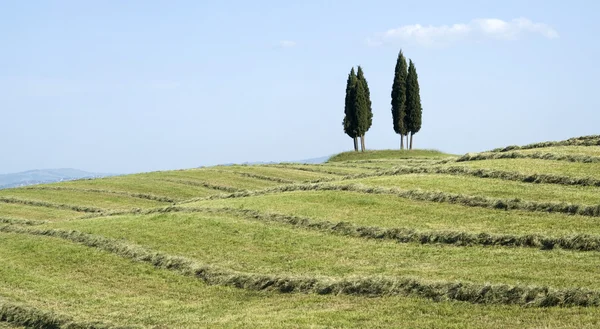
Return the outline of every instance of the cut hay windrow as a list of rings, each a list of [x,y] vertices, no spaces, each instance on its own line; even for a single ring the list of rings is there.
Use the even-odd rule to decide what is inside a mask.
[[[481,178],[487,178],[507,180],[528,183],[565,185],[574,186],[593,186],[600,187],[600,180],[588,177],[575,177],[546,174],[528,174],[517,172],[504,171],[491,169],[483,169],[471,168],[464,166],[452,166],[448,167],[436,166],[400,166],[388,170],[384,170],[373,173],[365,173],[353,175],[348,175],[342,179],[346,180],[387,176],[414,174],[443,174],[461,176],[471,176]]]
[[[232,170],[212,170],[215,171],[222,172],[231,173],[244,177],[257,179],[262,180],[276,182],[276,183],[289,184],[293,183],[296,181],[281,178],[263,175],[245,172]]]
[[[535,143],[522,146],[514,145],[501,148],[497,148],[490,151],[491,152],[506,152],[510,151],[519,150],[541,148],[559,146],[596,146],[600,145],[600,135],[591,135],[589,136],[584,136],[572,138],[566,140],[560,141],[554,141]]]
[[[476,304],[497,304],[542,307],[600,307],[600,292],[588,289],[576,288],[556,289],[547,287],[525,286],[516,286],[501,284],[479,284],[468,282],[427,281],[413,278],[393,277],[362,277],[350,278],[306,277],[258,274],[235,271],[208,264],[202,264],[184,257],[174,256],[122,241],[76,231],[71,231],[12,226],[0,226],[0,232],[52,237],[59,238],[109,252],[128,259],[151,264],[157,268],[170,270],[183,275],[195,277],[210,285],[217,285],[257,291],[271,291],[283,293],[306,293],[339,295],[339,294],[370,297],[395,296],[408,296],[424,298],[435,301],[461,301]]]
[[[242,189],[238,189],[233,187],[217,185],[208,183],[207,182],[187,180],[177,179],[170,179],[166,178],[164,179],[160,179],[163,181],[191,186],[202,187],[210,189],[215,190],[232,193],[235,192],[243,191]]]
[[[566,250],[581,251],[595,251],[600,252],[600,236],[581,234],[559,237],[550,237],[537,234],[516,235],[512,234],[503,234],[475,233],[455,231],[419,231],[409,228],[386,228],[358,225],[348,222],[334,222],[326,220],[318,220],[306,217],[273,213],[266,213],[248,209],[224,207],[220,208],[198,208],[171,206],[137,211],[120,212],[92,215],[87,218],[93,218],[126,215],[148,215],[160,213],[192,213],[225,214],[237,216],[248,219],[289,225],[298,228],[357,238],[391,240],[401,243],[436,244],[443,244],[459,246],[490,246],[538,248],[544,250],[559,248]]]
[[[456,160],[458,162],[475,161],[497,159],[523,159],[527,158],[532,159],[547,160],[572,162],[589,163],[600,163],[600,157],[587,155],[575,155],[552,153],[545,153],[539,152],[531,153],[509,152],[499,152],[497,153],[489,152],[487,153],[467,154]]]
[[[73,187],[50,186],[35,186],[31,187],[26,187],[22,189],[27,190],[46,190],[65,191],[80,192],[99,193],[119,195],[129,197],[161,202],[172,203],[176,202],[176,200],[172,198],[164,196],[160,196],[149,194],[139,193],[135,193],[123,191],[118,191],[102,189],[77,188]]]
[[[32,226],[37,225],[41,225],[49,223],[49,221],[38,220],[24,219],[0,217],[0,224],[24,225]]]
[[[20,204],[33,206],[50,208],[59,209],[64,209],[71,210],[79,212],[94,213],[99,213],[106,212],[106,210],[101,208],[81,206],[76,205],[62,204],[53,203],[42,201],[22,199],[15,198],[9,197],[0,197],[0,202],[7,203],[16,204]]]
[[[8,301],[0,298],[0,322],[5,322],[15,326],[23,326],[28,328],[45,329],[118,329],[137,328],[131,327],[116,326],[111,324],[96,322],[77,322],[66,316],[56,314],[52,312],[40,310],[14,303]]]
[[[228,194],[221,194],[187,200],[178,204],[185,204],[205,200],[239,198],[287,192],[306,191],[345,191],[370,194],[386,194],[412,200],[454,204],[471,207],[477,207],[501,210],[518,210],[534,212],[559,213],[585,216],[592,217],[600,217],[600,205],[582,205],[566,203],[526,201],[519,199],[505,199],[449,193],[440,191],[406,190],[394,188],[371,187],[360,184],[351,184],[312,183],[308,184],[298,184],[288,185],[253,191],[247,191]]]
[[[293,164],[281,163],[283,164],[267,165],[264,166],[274,168],[289,169],[303,171],[310,172],[327,174],[339,176],[343,176],[347,175],[338,171],[329,170],[324,166],[316,164]]]
[[[343,169],[374,169],[376,168],[378,170],[382,168],[382,167],[373,166],[369,166],[368,162],[364,165],[353,164],[347,163],[336,163],[334,164],[328,164],[327,166],[328,168]]]

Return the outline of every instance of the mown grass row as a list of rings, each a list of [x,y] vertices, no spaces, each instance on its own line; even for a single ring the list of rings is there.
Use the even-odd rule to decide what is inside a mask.
[[[50,223],[47,221],[38,220],[22,219],[0,217],[0,222],[1,224],[22,225],[28,225],[26,226],[33,225],[40,225]]]
[[[340,279],[323,277],[303,277],[268,275],[239,272],[198,263],[193,260],[154,251],[138,245],[128,244],[121,241],[75,231],[33,229],[29,227],[7,226],[0,226],[0,232],[24,234],[55,237],[106,251],[134,261],[149,263],[158,268],[174,271],[184,275],[195,277],[210,285],[219,285],[257,291],[274,291],[282,293],[303,293],[364,296],[369,297],[396,296],[413,296],[438,301],[461,301],[476,304],[498,304],[543,307],[551,307],[555,306],[566,307],[578,306],[583,307],[600,307],[600,292],[581,288],[554,289],[547,287],[479,284],[467,282],[431,282],[410,278],[369,277]]]
[[[50,208],[71,210],[79,212],[92,213],[99,213],[104,212],[107,210],[99,208],[83,206],[64,204],[54,203],[42,201],[32,200],[20,199],[9,197],[0,197],[0,202],[6,203],[28,205],[33,206]]]
[[[65,316],[55,314],[47,311],[43,311],[36,309],[9,302],[0,298],[0,322],[6,322],[16,326],[22,326],[30,328],[43,329],[125,329],[134,327],[125,327],[97,322],[87,323],[77,322],[70,318]]]
[[[505,152],[517,150],[529,149],[549,147],[558,146],[596,146],[600,145],[600,135],[591,135],[589,136],[584,136],[572,138],[566,140],[560,141],[554,141],[534,143],[526,145],[521,146],[515,145],[499,148],[494,149],[489,152]]]
[[[267,165],[265,166],[267,167],[285,169],[290,169],[310,172],[328,174],[338,176],[344,176],[345,174],[338,171],[329,170],[324,166],[308,164],[291,164],[281,163],[283,164]]]
[[[232,170],[215,170],[213,171],[224,172],[233,173],[241,176],[251,178],[274,182],[284,184],[290,184],[295,182],[296,181],[281,178],[251,173],[243,172]]]
[[[600,162],[600,157],[587,155],[574,155],[568,154],[546,153],[537,152],[533,153],[507,152],[500,152],[498,153],[492,152],[487,153],[467,154],[457,159],[456,162],[475,161],[497,159],[510,159],[525,158],[560,161],[588,163],[596,163]]]
[[[207,182],[176,179],[163,178],[162,181],[164,181],[179,184],[187,185],[191,186],[202,187],[214,190],[232,193],[235,192],[243,191],[242,189],[234,188],[235,187],[224,186],[207,183]]]
[[[61,191],[82,192],[99,193],[119,195],[129,197],[148,200],[169,203],[173,203],[177,201],[172,198],[164,196],[159,196],[151,194],[143,193],[137,193],[122,191],[117,191],[102,189],[78,188],[74,187],[54,186],[36,186],[32,187],[25,187],[24,190],[50,190]]]
[[[518,199],[505,199],[449,193],[438,191],[408,190],[404,190],[393,188],[370,187],[359,184],[336,184],[311,183],[307,184],[295,184],[282,186],[260,190],[239,192],[228,194],[222,194],[199,198],[191,199],[178,204],[185,204],[205,200],[237,198],[256,196],[277,193],[297,191],[347,191],[371,194],[384,194],[393,195],[412,200],[456,204],[471,207],[478,207],[503,210],[519,210],[535,212],[560,213],[594,217],[600,217],[600,205],[581,205],[568,203],[527,201]]]
[[[102,215],[97,215],[89,218],[128,215],[145,215],[176,212],[187,213],[229,214],[253,220],[286,224],[295,227],[346,236],[370,239],[379,239],[392,240],[402,243],[437,244],[444,244],[460,246],[491,246],[539,248],[543,250],[550,250],[556,248],[579,251],[600,251],[600,236],[581,234],[559,237],[550,237],[537,234],[516,235],[512,234],[503,234],[475,233],[455,231],[420,231],[409,228],[386,228],[358,225],[348,222],[334,222],[326,220],[318,220],[307,217],[281,214],[271,212],[267,213],[249,209],[227,207],[217,208],[205,208],[172,206],[145,210],[115,212]]]
[[[600,180],[588,177],[573,177],[549,174],[528,174],[517,172],[506,171],[491,169],[480,169],[461,166],[451,166],[447,167],[437,166],[403,166],[388,170],[384,170],[372,173],[367,173],[347,176],[342,179],[345,180],[384,176],[388,176],[408,174],[436,174],[463,175],[481,178],[492,178],[530,183],[547,184],[586,186],[595,186],[600,187]]]

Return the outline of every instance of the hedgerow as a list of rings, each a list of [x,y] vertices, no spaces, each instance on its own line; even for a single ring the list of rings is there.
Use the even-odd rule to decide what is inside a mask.
[[[546,287],[479,284],[467,282],[431,282],[413,278],[367,277],[348,278],[304,277],[268,275],[240,272],[222,268],[207,264],[201,264],[189,259],[154,251],[141,246],[125,243],[121,241],[75,231],[68,231],[12,226],[0,226],[0,232],[6,232],[54,237],[67,240],[113,253],[122,257],[141,262],[149,263],[158,268],[174,271],[184,275],[195,277],[210,285],[228,286],[243,289],[261,291],[274,291],[282,293],[340,294],[373,297],[390,296],[411,296],[425,298],[435,301],[447,301],[452,300],[480,304],[500,304],[543,307],[559,306],[564,307],[578,306],[593,307],[600,306],[600,292],[581,288],[554,289]]]

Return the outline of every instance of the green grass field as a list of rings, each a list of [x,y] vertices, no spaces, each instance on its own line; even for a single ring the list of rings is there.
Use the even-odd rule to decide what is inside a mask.
[[[431,150],[350,152],[341,154],[320,165],[285,164],[244,166],[240,165],[157,172],[0,190],[0,328],[256,328],[401,328],[600,328],[600,187],[575,180],[567,184],[552,181],[539,183],[513,180],[508,176],[485,178],[459,171],[451,173],[406,173],[396,168],[436,168],[463,167],[528,175],[546,175],[600,179],[600,163],[567,156],[600,156],[594,137],[508,149],[521,154],[550,154],[544,159],[525,158],[479,159],[456,162],[459,157]]]
[[[205,207],[216,208],[229,207],[254,210],[262,212],[295,215],[320,220],[327,220],[337,222],[348,222],[359,225],[387,228],[407,227],[423,231],[431,230],[448,231],[454,230],[481,233],[495,233],[520,234],[537,233],[551,236],[584,233],[600,235],[600,218],[568,215],[519,211],[509,211],[480,208],[473,208],[466,212],[464,206],[441,203],[435,203],[409,200],[389,195],[373,195],[350,192],[327,191],[307,192],[303,191],[243,198],[204,201],[186,204],[185,207]]]
[[[487,160],[464,162],[460,163],[460,165],[481,169],[493,168],[498,170],[515,171],[527,174],[534,174],[539,173],[559,175],[581,178],[592,177],[590,178],[600,179],[600,163],[576,163],[563,161],[559,161],[536,159],[495,159],[491,160]],[[456,163],[452,163],[451,166],[456,166]]]
[[[600,204],[600,188],[585,186],[566,186],[547,184],[534,184],[496,179],[484,179],[473,177],[467,177],[430,174],[410,174],[388,177],[377,177],[344,181],[343,183],[357,183],[377,187],[394,187],[404,189],[419,189],[462,194],[476,195],[501,198],[517,198],[538,201],[561,201],[580,204]]]

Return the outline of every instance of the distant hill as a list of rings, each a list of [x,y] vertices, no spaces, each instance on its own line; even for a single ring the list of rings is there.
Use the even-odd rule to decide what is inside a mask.
[[[57,182],[85,178],[94,178],[110,176],[112,175],[108,174],[91,173],[80,170],[68,168],[62,168],[60,169],[54,169],[32,170],[23,172],[7,174],[0,174],[0,189],[24,186],[47,183]]]

